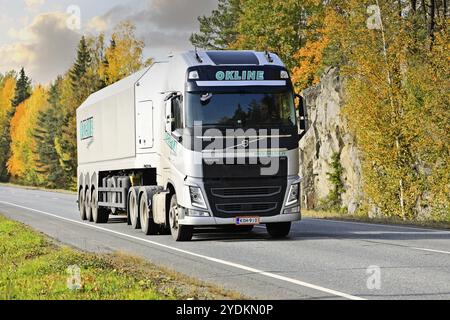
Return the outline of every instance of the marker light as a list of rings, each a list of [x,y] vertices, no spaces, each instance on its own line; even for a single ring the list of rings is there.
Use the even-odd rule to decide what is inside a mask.
[[[289,79],[289,75],[287,71],[283,70],[282,70],[280,74],[280,78],[283,79]]]
[[[200,78],[198,72],[199,71],[192,71],[190,72],[189,73],[189,80],[198,80]]]

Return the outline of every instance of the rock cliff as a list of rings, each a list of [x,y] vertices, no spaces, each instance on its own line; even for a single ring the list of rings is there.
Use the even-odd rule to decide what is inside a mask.
[[[302,200],[304,208],[311,209],[319,208],[323,200],[326,199],[333,187],[327,174],[332,172],[331,158],[334,153],[340,154],[340,163],[343,168],[343,173],[341,177],[345,190],[341,195],[342,207],[352,214],[356,211],[360,204],[362,196],[362,181],[360,157],[354,138],[350,133],[345,120],[341,115],[344,97],[343,82],[338,69],[334,68],[327,68],[322,76],[319,84],[303,91],[306,107],[308,111],[310,129],[300,143],[300,175],[303,179],[302,186]]]

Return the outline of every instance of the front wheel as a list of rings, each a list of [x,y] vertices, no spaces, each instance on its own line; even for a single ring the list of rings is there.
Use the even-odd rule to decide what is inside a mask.
[[[175,194],[173,194],[170,202],[169,213],[169,220],[172,237],[173,237],[175,241],[191,241],[193,234],[193,227],[191,226],[179,225],[179,213],[180,209],[177,202],[177,198]]]
[[[282,222],[280,223],[270,223],[266,224],[266,228],[269,234],[272,238],[282,238],[286,237],[289,233],[291,228],[291,222]]]

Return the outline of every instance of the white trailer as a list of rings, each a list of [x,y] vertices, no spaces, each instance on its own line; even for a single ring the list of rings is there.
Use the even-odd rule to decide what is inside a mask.
[[[77,109],[78,185],[78,200],[81,219],[106,224],[110,214],[126,214],[128,222],[133,228],[142,229],[146,234],[171,233],[176,241],[189,240],[198,228],[232,225],[234,230],[250,230],[256,224],[265,224],[273,237],[287,236],[291,222],[300,219],[298,163],[298,142],[306,128],[302,105],[300,117],[295,114],[293,89],[288,73],[280,59],[275,54],[247,51],[216,51],[198,52],[190,51],[170,57],[168,61],[159,62],[92,95]],[[263,175],[264,168],[271,167],[271,161],[277,161],[276,172]],[[300,120],[300,132],[296,120]]]

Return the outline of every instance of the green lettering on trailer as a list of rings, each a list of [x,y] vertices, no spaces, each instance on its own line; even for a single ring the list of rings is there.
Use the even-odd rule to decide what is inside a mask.
[[[86,140],[84,139],[92,138],[94,134],[94,126],[93,119],[91,116],[91,118],[84,120],[80,123],[80,136],[81,140]]]
[[[177,147],[177,143],[175,139],[172,136],[172,135],[166,132],[164,136],[164,140],[169,147],[172,151],[176,152]]]

